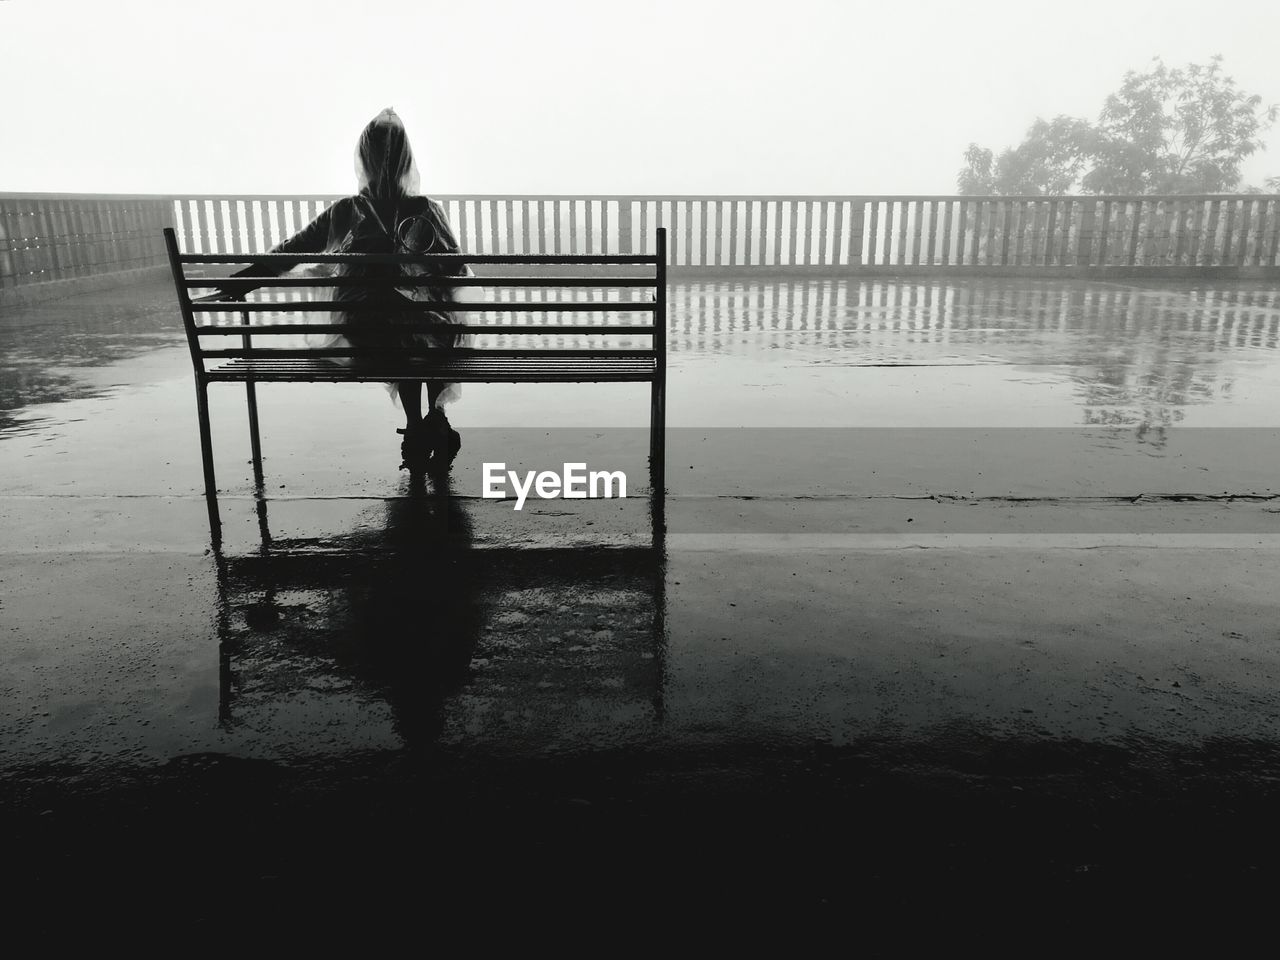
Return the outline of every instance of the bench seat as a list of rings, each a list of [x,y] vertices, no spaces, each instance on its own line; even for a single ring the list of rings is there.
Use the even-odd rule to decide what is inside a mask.
[[[208,367],[205,376],[209,381],[310,382],[372,382],[440,380],[455,382],[652,382],[658,374],[658,362],[655,356],[621,358],[608,356],[565,355],[546,351],[546,357],[513,357],[455,356],[432,360],[398,360],[390,364],[368,360],[347,364],[324,358],[239,358]]]

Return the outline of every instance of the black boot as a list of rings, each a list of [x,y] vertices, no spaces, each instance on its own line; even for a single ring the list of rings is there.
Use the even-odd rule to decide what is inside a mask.
[[[434,447],[434,437],[423,420],[414,427],[406,427],[396,431],[405,437],[401,444],[402,461],[399,468],[409,470],[411,475],[425,473],[430,466]]]
[[[450,426],[443,409],[436,407],[421,422],[432,446],[431,460],[433,468],[447,468],[456,456],[461,446],[460,434]]]

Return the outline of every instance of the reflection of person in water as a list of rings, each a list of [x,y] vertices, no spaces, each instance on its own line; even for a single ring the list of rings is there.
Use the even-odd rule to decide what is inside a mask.
[[[445,700],[464,683],[481,630],[475,551],[471,550],[472,530],[461,500],[451,495],[446,478],[433,485],[437,496],[424,496],[418,480],[409,480],[409,495],[390,499],[385,503],[384,528],[373,536],[374,551],[356,551],[366,556],[363,574],[347,582],[347,599],[352,618],[354,643],[343,658],[362,680],[381,688],[393,712],[397,730],[408,747],[427,747],[436,741],[442,725]],[[424,587],[432,598],[424,608]],[[347,542],[355,547],[359,536]]]
[[[385,109],[364,128],[357,145],[356,165],[359,193],[336,201],[302,230],[272,248],[271,253],[351,252],[356,253],[459,253],[459,244],[439,203],[419,194],[418,173],[403,124],[393,110]],[[386,310],[361,310],[339,315],[335,322],[370,329],[368,338],[357,332],[308,340],[311,346],[381,346],[389,349],[461,346],[457,334],[430,331],[432,326],[456,322],[449,314],[415,307],[413,300],[431,301],[479,299],[479,288],[451,288],[443,278],[448,275],[472,276],[466,266],[453,273],[418,264],[355,265],[338,265],[347,276],[442,276],[440,286],[366,289],[338,286],[331,292],[332,299],[385,302]],[[404,467],[414,473],[450,462],[460,446],[460,438],[448,422],[442,406],[461,394],[457,384],[428,380],[426,412],[423,416],[422,382],[404,381],[389,385],[403,407],[406,420],[401,448]],[[272,264],[259,261],[238,272],[236,276],[272,276],[280,271]],[[404,333],[388,335],[387,326],[404,327]]]
[[[385,500],[382,517],[371,516],[349,533],[317,540],[279,541],[264,553],[218,558],[218,581],[221,599],[218,625],[222,663],[220,678],[220,717],[225,724],[270,706],[274,697],[289,696],[299,684],[311,690],[344,690],[348,678],[389,704],[395,729],[408,748],[431,747],[443,727],[445,701],[465,683],[482,624],[479,562],[463,500],[451,495],[447,475],[433,481],[429,497],[423,477],[410,477],[404,495]]]

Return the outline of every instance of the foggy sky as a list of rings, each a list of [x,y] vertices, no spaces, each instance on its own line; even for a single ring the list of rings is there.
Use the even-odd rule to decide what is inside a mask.
[[[969,141],[997,148],[1016,142],[1037,115],[1069,114],[1093,118],[1127,69],[1143,69],[1156,54],[1172,66],[1222,53],[1230,74],[1269,103],[1280,101],[1279,4],[1252,0],[1208,7],[1199,2],[1084,0],[1057,6],[1019,2],[824,2],[820,0],[593,2],[240,2],[0,0],[0,58],[10,79],[0,143],[0,191],[343,194],[353,190],[352,151],[361,126],[384,106],[395,106],[407,125],[427,193],[950,193]],[[1280,173],[1280,128],[1275,128],[1270,153],[1247,162],[1246,183]]]

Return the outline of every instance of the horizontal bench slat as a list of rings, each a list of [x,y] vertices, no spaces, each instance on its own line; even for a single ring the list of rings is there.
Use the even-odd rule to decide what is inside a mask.
[[[209,374],[225,374],[238,371],[253,373],[270,373],[323,372],[355,378],[363,376],[376,380],[396,379],[401,376],[419,376],[446,378],[462,374],[470,376],[488,374],[499,376],[553,372],[569,374],[585,371],[647,372],[654,369],[653,364],[627,364],[615,362],[602,362],[550,365],[427,365],[408,366],[403,364],[368,365],[354,368],[340,365],[263,363],[250,360],[239,360],[210,370]]]
[[[248,347],[201,350],[200,357],[211,358],[302,359],[336,357],[366,357],[372,360],[401,357],[406,359],[417,356],[414,351],[404,348],[331,347],[319,348],[280,349]],[[448,353],[459,360],[469,357],[504,358],[528,358],[543,359],[558,357],[588,357],[612,360],[638,358],[651,358],[656,355],[652,349],[627,349],[553,348],[539,349],[471,348],[456,347],[447,349]],[[434,349],[439,352],[439,348],[423,347],[420,352],[424,354]]]
[[[603,301],[555,302],[517,301],[505,303],[490,301],[475,302],[445,301],[430,303],[407,301],[394,307],[398,311],[409,312],[413,307],[426,312],[620,312],[654,312],[657,305],[652,301]],[[388,305],[366,301],[208,301],[191,304],[194,313],[331,312],[364,312],[387,313]]]
[[[505,365],[481,364],[428,364],[408,365],[404,363],[350,367],[333,363],[312,362],[300,363],[267,362],[248,359],[239,359],[209,370],[209,374],[223,374],[235,371],[273,372],[321,371],[356,377],[364,374],[373,379],[393,379],[400,375],[415,375],[447,377],[456,374],[496,373],[503,376],[513,372],[525,373],[554,371],[567,372],[589,370],[648,371],[654,369],[653,363],[593,362],[582,361],[576,364],[509,364]]]
[[[658,265],[658,258],[652,255],[511,255],[458,253],[454,254],[364,254],[342,253],[280,254],[218,254],[179,254],[178,261],[184,264],[204,264],[215,263],[232,264],[269,263],[279,265],[288,264],[337,262],[367,264],[412,264],[416,263],[465,264],[481,263],[504,264],[582,265],[595,264]]]
[[[208,337],[252,335],[344,334],[352,332],[371,339],[394,339],[409,333],[506,334],[549,335],[557,334],[616,335],[654,335],[656,328],[653,324],[600,325],[548,324],[544,325],[518,324],[471,325],[465,324],[431,324],[418,328],[392,325],[364,326],[345,324],[262,324],[264,325],[200,326],[195,329],[198,336]]]
[[[539,360],[515,358],[487,358],[410,362],[402,360],[394,363],[351,366],[323,360],[274,360],[238,359],[208,371],[205,376],[208,381],[284,381],[381,382],[404,380],[446,380],[456,382],[643,382],[655,379],[659,369],[656,357],[606,360],[563,356],[557,360]]]
[[[457,373],[394,373],[355,376],[327,371],[270,375],[254,374],[217,374],[208,376],[206,381],[237,383],[251,381],[256,383],[287,382],[377,383],[445,381],[456,383],[600,383],[604,382],[627,383],[651,382],[654,378],[652,372],[629,374],[624,371],[602,370],[592,372],[569,373],[557,372],[520,374],[499,374],[470,376]]]
[[[610,288],[655,287],[655,277],[603,277],[599,278],[579,277],[371,277],[342,276],[338,277],[266,277],[184,278],[184,284],[189,289],[201,288],[233,290],[277,287],[306,288],[371,286],[376,287],[421,287],[440,286],[463,287],[593,287]]]

